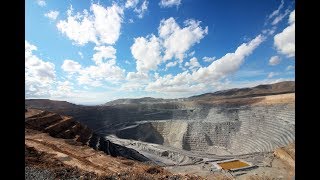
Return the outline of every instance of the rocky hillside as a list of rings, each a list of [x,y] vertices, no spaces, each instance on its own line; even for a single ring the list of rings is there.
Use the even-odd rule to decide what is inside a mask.
[[[148,180],[157,179],[204,179],[194,175],[176,175],[169,172],[160,167],[152,165],[145,157],[134,150],[112,143],[93,133],[90,129],[74,120],[72,117],[63,116],[51,112],[34,109],[28,109],[25,113],[25,180],[42,179],[94,179],[98,180],[111,179],[144,179]],[[143,163],[138,161],[144,161]]]
[[[207,93],[196,96],[193,96],[186,99],[193,100],[207,100],[224,99],[231,98],[250,97],[261,96],[270,95],[281,94],[290,93],[294,93],[295,91],[295,82],[293,81],[285,81],[281,82],[272,84],[259,85],[251,88],[237,88],[219,91],[212,93]]]
[[[143,162],[149,161],[149,159],[145,157],[136,151],[132,149],[121,146],[113,143],[109,141],[95,133],[89,128],[83,125],[76,121],[71,117],[66,116],[62,116],[58,114],[46,111],[42,111],[34,109],[27,109],[25,123],[25,128],[41,131],[47,133],[53,137],[67,139],[72,143],[76,143],[89,146],[96,150],[100,150],[107,154],[115,157],[120,156],[129,159],[137,160]]]
[[[273,95],[277,94],[294,93],[295,91],[295,81],[285,81],[277,83],[260,85],[254,87],[248,88],[237,88],[219,91],[211,93],[207,93],[186,98],[176,99],[168,99],[147,97],[132,99],[119,99],[112,101],[110,101],[100,106],[131,105],[147,104],[168,103],[175,103],[183,101],[209,100],[215,100],[235,98],[251,97],[260,96]],[[73,108],[86,107],[86,106],[77,105],[64,101],[60,101],[44,99],[26,99],[26,105],[28,106],[37,107],[43,109],[69,109]]]
[[[168,102],[173,101],[175,100],[171,100],[160,98],[144,97],[143,98],[131,99],[119,99],[105,103],[104,105],[109,106],[111,106],[121,104],[144,104],[153,103]]]

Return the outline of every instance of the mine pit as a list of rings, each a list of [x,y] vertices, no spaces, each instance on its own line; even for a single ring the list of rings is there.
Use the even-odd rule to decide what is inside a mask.
[[[111,103],[105,106],[93,107],[87,107],[81,106],[68,109],[60,109],[42,108],[72,117],[85,125],[81,125],[68,118],[63,118],[57,114],[47,112],[39,113],[38,117],[28,117],[26,112],[26,126],[45,131],[56,138],[72,138],[96,150],[115,156],[120,156],[144,162],[148,162],[164,168],[174,173],[193,173],[203,175],[232,172],[232,176],[238,176],[245,177],[247,173],[262,171],[266,167],[269,171],[280,175],[283,174],[274,167],[273,160],[279,165],[273,154],[275,150],[295,143],[295,112],[294,93],[236,99],[228,99],[224,102],[221,100],[213,102],[209,101],[195,101],[155,102],[124,104]],[[270,171],[270,167],[276,170]],[[92,132],[87,130],[91,128]]]

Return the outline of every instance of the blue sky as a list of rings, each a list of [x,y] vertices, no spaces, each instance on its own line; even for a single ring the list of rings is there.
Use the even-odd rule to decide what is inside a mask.
[[[147,96],[165,98],[175,98],[186,97],[203,93],[232,88],[247,87],[263,84],[295,79],[295,6],[294,1],[265,0],[259,1],[245,0],[241,1],[233,0],[218,1],[174,0],[117,0],[84,1],[72,0],[65,1],[43,0],[26,0],[25,29],[25,92],[26,98],[43,98],[68,101],[78,104],[94,105],[120,98],[137,98]]]

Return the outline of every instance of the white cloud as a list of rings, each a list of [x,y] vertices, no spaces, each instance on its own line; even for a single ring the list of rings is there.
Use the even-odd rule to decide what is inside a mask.
[[[268,17],[268,19],[270,19],[276,16],[280,13],[280,11],[284,6],[284,2],[285,1],[281,0],[281,3],[277,9],[278,10],[273,11]]]
[[[290,24],[295,23],[295,10],[294,10],[290,13],[289,18],[289,22]]]
[[[116,63],[115,59],[112,59],[105,62],[100,62],[95,65],[93,65],[86,67],[82,67],[78,62],[71,60],[65,60],[61,68],[70,75],[74,75],[76,79],[80,85],[87,85],[91,86],[96,87],[102,86],[105,81],[113,84],[117,84],[119,81],[124,79],[125,70],[117,66]]]
[[[139,0],[127,0],[125,4],[125,8],[135,8],[139,2]]]
[[[46,4],[45,0],[37,0],[37,4],[42,7],[46,6]]]
[[[177,65],[177,61],[173,62],[170,62],[166,64],[166,70],[171,67],[173,67]]]
[[[68,11],[68,16],[67,20],[60,20],[56,25],[59,31],[66,35],[69,39],[74,41],[76,45],[83,45],[88,43],[89,42],[93,42],[97,44],[98,44],[98,40],[97,40],[95,28],[90,16],[88,15],[87,11],[82,15],[81,16],[79,12],[76,16],[72,16],[72,6]]]
[[[64,71],[72,74],[80,71],[82,67],[81,66],[78,62],[71,60],[67,60],[69,59],[65,60],[64,61],[61,67]]]
[[[208,33],[208,26],[203,29],[200,25],[201,22],[190,19],[185,21],[184,23],[185,27],[184,28],[180,28],[180,26],[176,23],[175,19],[171,17],[171,18],[165,20],[165,19],[161,20],[159,28],[158,27],[159,36],[163,41],[163,47],[165,48],[165,52],[164,59],[165,61],[170,59],[174,57],[177,59],[179,59],[179,63],[182,63],[185,55],[185,52],[189,50],[191,46],[192,46],[197,43],[199,43],[202,38]]]
[[[140,19],[143,18],[145,12],[147,11],[148,7],[148,2],[149,1],[145,0],[144,1],[140,7],[140,8],[135,7],[134,12],[135,12],[139,15],[138,16]]]
[[[193,51],[189,53],[188,56],[192,57],[193,55],[194,57],[195,51]]]
[[[247,43],[244,43],[239,46],[234,53],[228,53],[224,56],[219,59],[214,61],[207,67],[200,68],[200,69],[192,74],[195,80],[202,82],[210,81],[214,81],[224,77],[234,72],[239,69],[240,66],[243,62],[245,57],[250,55],[256,47],[257,48],[264,40],[266,38],[261,35],[256,36],[254,39]]]
[[[82,60],[84,58],[83,53],[79,51],[78,54],[81,58]]]
[[[137,81],[146,80],[148,79],[148,75],[147,73],[137,72],[128,72],[127,77],[126,75],[126,80],[133,81]]]
[[[114,59],[116,58],[115,53],[116,55],[116,49],[114,47],[110,46],[97,46],[93,48],[95,49],[93,50],[97,51],[93,56],[92,60],[95,61],[96,64],[99,64],[103,62],[103,60],[108,59]]]
[[[170,74],[163,77],[157,77],[156,80],[149,83],[146,88],[147,91],[166,92],[187,92],[191,89],[194,91],[200,91],[210,87],[218,82],[218,81],[235,72],[239,69],[245,58],[251,54],[265,39],[262,35],[258,35],[258,36],[249,42],[248,43],[244,43],[238,47],[234,53],[228,53],[224,56],[217,60],[213,62],[207,67],[201,67],[197,70],[190,73],[185,71],[174,76]]]
[[[287,66],[286,70],[288,71],[296,69],[295,68],[295,66],[290,65],[288,66]]]
[[[73,83],[72,83],[69,81],[59,81],[58,80],[57,85],[55,90],[50,90],[50,96],[51,98],[55,98],[56,99],[60,97],[60,98],[64,97],[65,98],[75,97],[77,95],[74,92],[73,87]]]
[[[279,73],[274,72],[270,72],[267,77],[269,79],[274,77],[275,76],[279,75]]]
[[[79,83],[81,84],[85,84],[89,85],[93,83],[96,84],[102,85],[102,81],[107,81],[114,84],[118,83],[118,81],[124,79],[124,76],[125,70],[122,69],[115,64],[115,60],[110,60],[106,62],[99,64],[96,66],[90,66],[83,69],[79,77]]]
[[[82,13],[78,12],[76,15],[72,15],[73,11],[72,6],[70,8],[67,12],[68,16],[66,20],[61,20],[57,23],[57,27],[59,31],[66,35],[69,39],[74,41],[78,45],[83,45],[89,42],[93,42],[100,46],[101,43],[110,44],[114,44],[118,39],[120,35],[120,31],[122,20],[123,12],[122,8],[115,4],[106,8],[100,5],[96,4],[92,4],[89,10],[94,13],[90,15],[86,9]]]
[[[113,84],[117,84],[120,80],[124,79],[124,75],[125,71],[116,65],[116,63],[114,59],[112,59],[102,63],[96,65],[92,65],[88,67],[84,68],[83,68],[78,72],[78,76],[77,79],[79,84],[82,85],[87,85],[96,87],[101,86],[103,85],[103,81],[105,81],[109,82]]]
[[[123,84],[122,85],[120,88],[120,90],[128,92],[126,91],[134,91],[143,90],[144,86],[144,85],[139,84],[141,83],[132,82],[128,82]]]
[[[128,73],[126,77],[127,82],[123,83],[122,84],[120,90],[128,91],[143,90],[144,86],[145,87],[149,80],[149,77],[147,73],[135,72],[128,72]]]
[[[269,65],[274,66],[280,63],[281,60],[279,56],[272,56],[269,61]]]
[[[91,76],[84,75],[79,76],[77,78],[78,84],[83,85],[87,85],[93,87],[101,87],[103,85],[101,81],[102,80],[97,80],[90,77]]]
[[[177,7],[181,4],[181,0],[161,0],[159,4],[161,8],[162,7],[168,7],[177,6]]]
[[[94,24],[97,34],[100,38],[100,41],[103,43],[110,44],[114,44],[118,39],[120,35],[120,31],[122,20],[123,13],[123,9],[115,4],[114,4],[110,7],[105,8],[99,5],[94,4],[91,6],[91,10],[93,11],[95,18]]]
[[[126,60],[125,61],[126,64],[131,64],[130,61]]]
[[[193,71],[196,70],[196,69],[201,67],[201,66],[198,61],[197,58],[194,57],[190,59],[190,62],[187,62],[186,61],[185,66],[189,67],[189,69]]]
[[[159,64],[163,63],[173,58],[177,58],[180,65],[179,67],[183,68],[181,64],[183,62],[183,58],[188,56],[186,53],[194,44],[199,43],[202,38],[208,33],[208,27],[203,29],[200,25],[200,21],[188,20],[184,22],[185,27],[181,29],[172,17],[170,18],[161,20],[160,24],[158,28],[159,38],[152,34],[146,37],[141,37],[135,38],[134,43],[131,47],[131,52],[137,63],[136,68],[138,72],[147,72],[151,70],[156,70]],[[176,65],[176,62],[171,62],[166,65],[166,69],[175,65]],[[165,55],[162,58],[162,52]],[[192,51],[190,54],[194,54]]]
[[[281,33],[275,35],[274,38],[274,44],[277,49],[279,53],[284,54],[288,57],[294,57],[295,55],[295,10],[293,10],[290,14],[289,19],[289,23],[290,25],[284,29]]]
[[[46,62],[41,59],[32,53],[37,50],[37,47],[31,44],[27,41],[25,41],[25,94],[27,98],[39,97],[43,97],[48,95],[52,84],[54,81],[56,77],[55,70],[55,66],[54,64],[50,62]]]
[[[49,19],[54,21],[55,20],[56,20],[59,14],[59,11],[51,11],[45,14],[44,15],[44,16],[49,18]]]
[[[158,65],[161,61],[160,50],[160,44],[157,38],[153,35],[150,36],[146,38],[142,37],[139,37],[134,39],[134,43],[131,47],[131,52],[133,56],[136,60],[136,64],[137,64],[136,68],[138,72],[147,72],[150,70],[156,70]]]
[[[130,18],[128,22],[130,23],[134,23],[134,20]]]
[[[206,56],[202,58],[205,62],[212,62],[217,58],[215,57],[208,57]]]
[[[273,25],[273,26],[277,24],[285,17],[289,14],[289,10],[286,10],[285,13],[281,14],[274,19],[271,24]]]

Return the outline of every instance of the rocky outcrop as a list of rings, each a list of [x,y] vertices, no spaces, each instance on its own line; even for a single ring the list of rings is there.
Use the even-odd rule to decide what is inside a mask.
[[[149,161],[150,160],[138,152],[132,149],[113,143],[101,136],[95,133],[88,127],[79,123],[69,116],[64,116],[54,113],[46,111],[37,111],[36,114],[30,116],[26,115],[25,122],[25,127],[28,129],[32,129],[48,133],[50,136],[58,138],[69,139],[75,142],[81,143],[83,145],[87,145],[97,150],[102,151],[107,154],[115,157],[120,156],[129,159],[137,160],[143,162]],[[35,110],[29,110],[26,112],[35,112]]]

